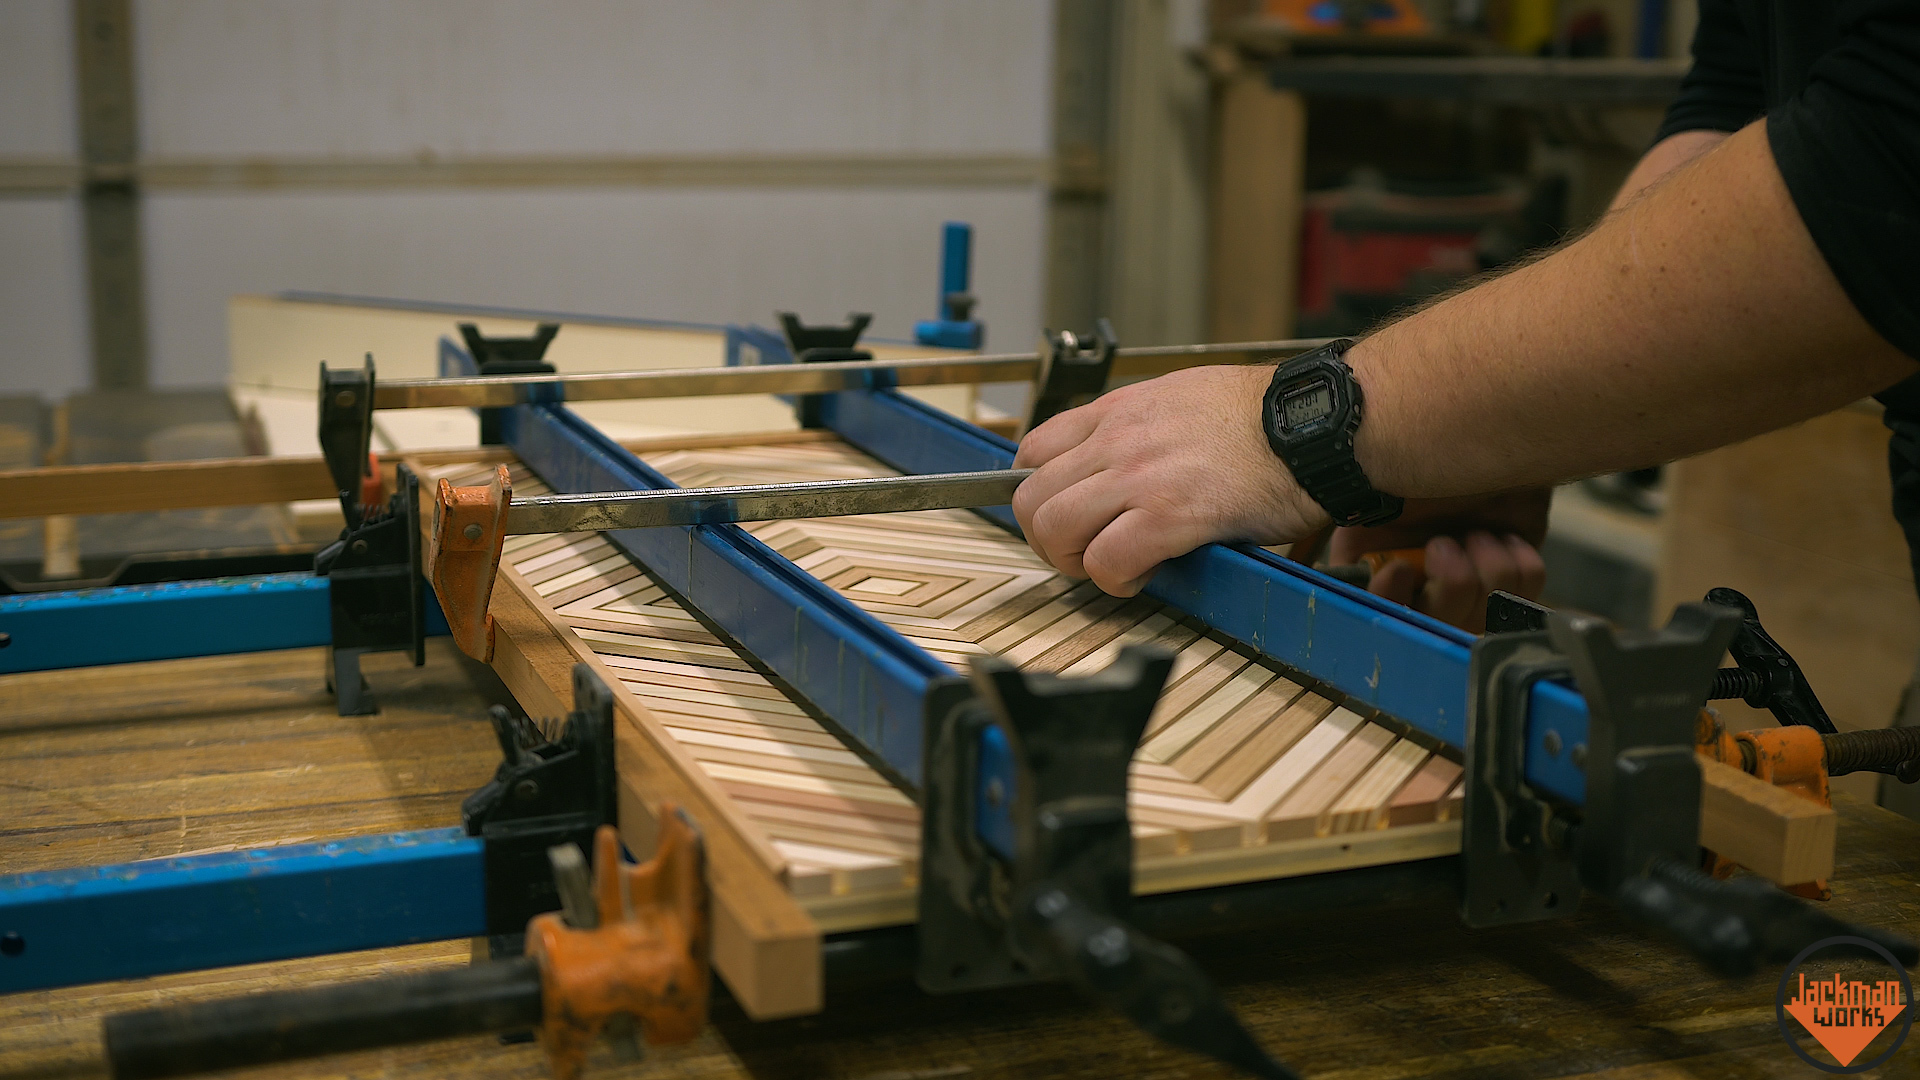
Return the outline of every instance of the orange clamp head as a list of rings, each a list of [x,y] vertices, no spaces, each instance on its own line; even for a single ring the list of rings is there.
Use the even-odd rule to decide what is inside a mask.
[[[706,1025],[710,978],[708,898],[700,834],[673,806],[662,806],[659,843],[654,856],[642,865],[623,864],[618,834],[611,825],[602,825],[595,835],[594,890],[600,925],[589,930],[569,926],[558,912],[534,916],[527,928],[527,954],[540,960],[544,1017],[541,1038],[556,1080],[575,1080],[593,1041],[615,1015],[631,1017],[650,1045],[671,1045],[693,1040]]]
[[[455,487],[443,478],[438,485],[429,559],[429,576],[456,643],[467,655],[484,662],[492,659],[495,629],[488,608],[501,556],[512,485],[507,466],[500,465],[488,486]]]
[[[1425,574],[1425,548],[1407,548],[1383,551],[1369,552],[1361,555],[1360,560],[1368,569],[1371,574],[1377,575],[1390,563],[1395,561],[1407,563],[1420,573]]]

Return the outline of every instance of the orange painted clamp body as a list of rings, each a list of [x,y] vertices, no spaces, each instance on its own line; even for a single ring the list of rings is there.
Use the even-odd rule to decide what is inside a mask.
[[[468,655],[483,662],[492,660],[495,630],[488,609],[504,541],[506,520],[513,485],[506,465],[500,465],[489,485],[455,488],[445,479],[439,480],[428,560],[428,573],[456,644]]]
[[[593,1042],[615,1016],[631,1017],[652,1046],[684,1043],[696,1037],[706,1024],[710,982],[709,907],[701,841],[693,826],[671,806],[663,806],[659,845],[652,859],[641,865],[622,864],[618,834],[611,825],[602,825],[595,836],[594,894],[600,925],[589,930],[569,926],[558,912],[538,915],[528,923],[526,952],[540,961],[544,1018],[540,1037],[556,1080],[575,1080]]]
[[[1360,560],[1368,569],[1371,574],[1377,575],[1390,563],[1396,561],[1407,563],[1424,575],[1425,569],[1425,548],[1406,548],[1392,550],[1366,553],[1360,556]]]

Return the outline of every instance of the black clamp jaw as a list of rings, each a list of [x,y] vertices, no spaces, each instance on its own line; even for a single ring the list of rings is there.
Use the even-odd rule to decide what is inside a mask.
[[[1060,413],[1088,402],[1105,392],[1118,346],[1112,325],[1106,318],[1100,318],[1092,335],[1081,336],[1069,331],[1043,332],[1039,349],[1040,365],[1034,386],[1032,403],[1023,432],[1030,431]]]
[[[789,351],[795,363],[866,361],[874,359],[870,351],[858,348],[859,339],[871,322],[872,316],[866,313],[850,313],[844,323],[837,325],[806,325],[793,312],[778,312]],[[801,428],[814,429],[825,427],[820,411],[823,395],[811,394],[799,397],[796,408]]]
[[[396,470],[396,491],[383,501],[373,497],[380,487],[370,455],[375,374],[371,355],[360,369],[331,370],[322,364],[318,435],[325,460],[335,484],[346,525],[339,539],[315,555],[314,572],[328,579],[330,620],[327,683],[341,716],[377,714],[378,706],[360,669],[360,657],[370,652],[405,651],[416,667],[424,664],[425,588],[420,572],[419,481],[404,464]]]
[[[462,801],[462,821],[467,834],[484,838],[485,908],[490,949],[495,956],[520,954],[520,938],[533,915],[561,908],[547,849],[573,842],[587,850],[599,825],[618,824],[612,693],[586,663],[573,668],[574,708],[564,720],[538,724],[497,705],[489,711],[504,757],[492,780]]]
[[[1573,912],[1583,889],[1611,898],[1627,914],[1674,938],[1714,970],[1729,977],[1749,974],[1760,962],[1783,962],[1822,937],[1851,936],[1877,941],[1902,958],[1920,958],[1913,943],[1826,916],[1760,880],[1717,881],[1698,870],[1701,777],[1692,737],[1721,657],[1743,626],[1738,612],[1717,604],[1685,604],[1661,631],[1621,634],[1599,619],[1549,612],[1546,630],[1489,634],[1474,644],[1469,677],[1466,798],[1463,817],[1462,918],[1473,927],[1560,917]],[[1586,771],[1585,806],[1572,808],[1533,790],[1524,776],[1528,700],[1535,683],[1570,676],[1588,702],[1587,742],[1565,747],[1558,731],[1541,737],[1550,754],[1567,753]]]
[[[917,982],[930,993],[976,990],[1061,978],[1169,1043],[1209,1055],[1261,1077],[1290,1078],[1295,1075],[1266,1055],[1189,957],[1128,925],[1133,893],[1133,842],[1127,810],[1128,767],[1173,661],[1164,649],[1129,644],[1107,670],[1078,680],[1021,671],[1003,659],[975,659],[972,674],[977,697],[954,707],[929,727],[926,744]],[[1010,862],[987,849],[978,836],[981,736],[997,725],[1015,764],[1014,791],[988,790],[986,799],[1011,799],[1016,851]]]
[[[560,328],[557,323],[540,323],[531,337],[484,337],[474,323],[460,323],[458,328],[479,376],[497,376],[555,373],[555,367],[543,359],[547,350]],[[482,445],[501,445],[505,441],[501,429],[501,408],[483,408],[478,410],[480,417],[480,440]]]

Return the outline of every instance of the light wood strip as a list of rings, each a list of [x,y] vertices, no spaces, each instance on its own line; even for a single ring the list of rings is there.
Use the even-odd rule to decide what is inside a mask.
[[[1431,755],[1428,749],[1410,740],[1401,739],[1389,747],[1366,773],[1323,814],[1317,830],[1323,835],[1347,833],[1386,827],[1385,802]]]
[[[1349,739],[1269,814],[1266,827],[1269,842],[1315,835],[1322,817],[1348,787],[1369,769],[1394,739],[1393,733],[1381,725],[1364,722]]]
[[[1445,757],[1434,754],[1391,799],[1387,807],[1387,822],[1390,827],[1428,823],[1437,820],[1440,801],[1461,777],[1463,767]]]

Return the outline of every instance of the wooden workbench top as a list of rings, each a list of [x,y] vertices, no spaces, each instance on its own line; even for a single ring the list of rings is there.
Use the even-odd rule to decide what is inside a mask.
[[[439,639],[418,671],[391,654],[365,664],[386,711],[376,717],[338,718],[321,682],[321,649],[0,677],[0,871],[13,872],[458,823],[458,801],[490,776],[498,757],[484,708],[500,688]],[[1773,1023],[1773,976],[1726,984],[1618,921],[1592,899],[1579,917],[1549,924],[1470,933],[1449,909],[1336,913],[1262,936],[1187,943],[1261,1040],[1282,1059],[1313,1080],[1405,1080],[1418,1077],[1801,1077],[1812,1073],[1781,1043]],[[930,1079],[954,1077],[1216,1077],[1227,1071],[1164,1047],[1057,986],[936,999],[899,983],[832,995],[823,1016],[754,1024],[724,1002],[699,1041],[626,1066],[597,1051],[589,1077]],[[97,1017],[126,1008],[467,962],[463,941],[0,997],[0,1079],[103,1076]],[[1844,802],[1833,914],[1920,936],[1920,825],[1872,807]],[[543,1077],[538,1048],[473,1038],[251,1071],[247,1077]],[[1877,1076],[1920,1076],[1920,1048],[1910,1043]]]

